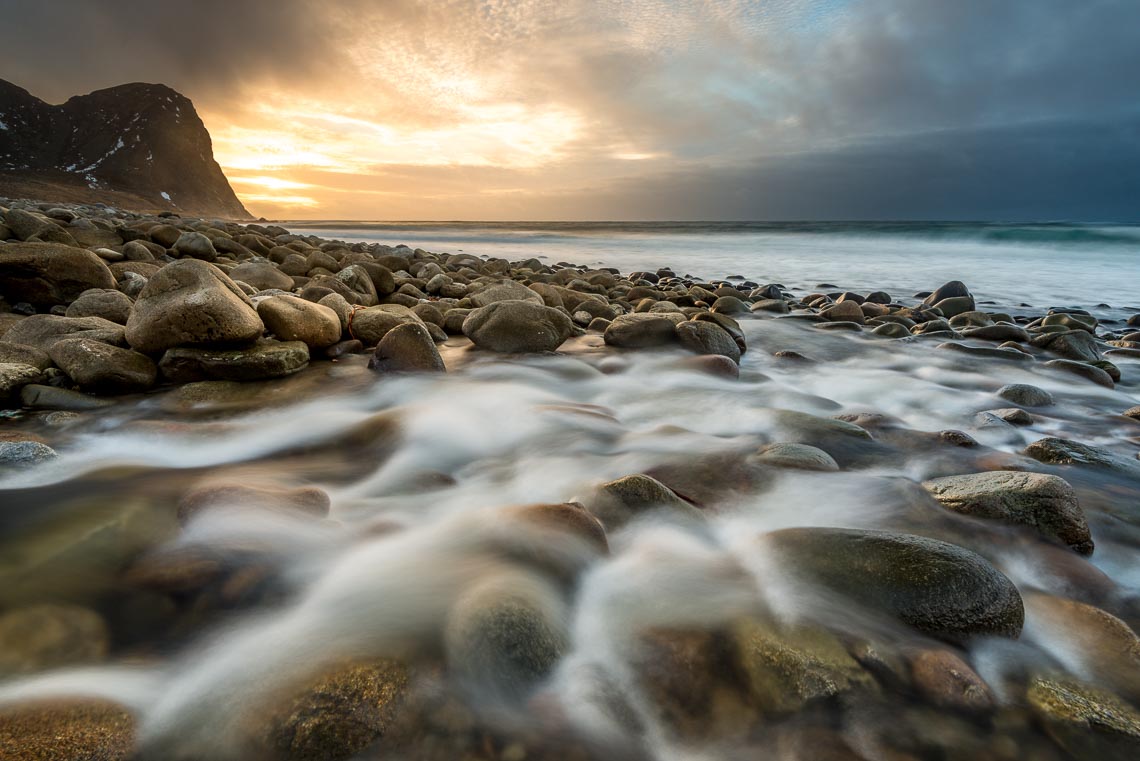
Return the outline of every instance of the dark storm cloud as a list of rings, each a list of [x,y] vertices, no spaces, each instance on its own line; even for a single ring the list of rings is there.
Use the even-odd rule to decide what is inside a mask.
[[[660,219],[825,220],[893,219],[902,220],[1071,220],[1140,222],[1140,117],[1122,121],[1049,123],[977,130],[953,130],[870,142],[825,152],[776,157],[734,169],[697,169],[660,175],[649,183],[640,178],[626,180],[591,199],[581,213],[606,214],[616,203],[624,202],[636,218]]]
[[[319,3],[308,0],[0,0],[0,78],[8,79],[48,101],[57,102],[75,94],[131,81],[162,82],[198,98],[223,99],[244,82],[306,80],[332,75],[341,64],[336,46],[326,46],[331,29]]]

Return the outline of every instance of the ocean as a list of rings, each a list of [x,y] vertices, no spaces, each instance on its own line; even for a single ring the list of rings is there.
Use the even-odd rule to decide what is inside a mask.
[[[388,222],[300,221],[283,223],[289,230],[344,240],[401,244],[433,251],[503,257],[514,260],[536,257],[543,261],[616,267],[624,272],[665,267],[701,278],[740,276],[762,283],[777,282],[799,293],[825,283],[856,291],[886,290],[896,297],[934,288],[949,280],[964,280],[977,297],[1011,305],[1090,307],[1106,304],[1118,309],[1140,309],[1140,226],[1057,223],[1018,224],[939,222],[788,222]]]

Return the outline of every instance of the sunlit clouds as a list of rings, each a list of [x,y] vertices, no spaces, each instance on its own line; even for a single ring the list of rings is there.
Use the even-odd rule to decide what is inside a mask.
[[[21,1],[20,24],[0,25],[0,73],[51,102],[129,81],[161,81],[191,97],[213,138],[215,155],[250,212],[272,218],[441,219],[708,219],[960,217],[986,197],[988,213],[1051,218],[1054,209],[1107,208],[1098,196],[1123,209],[1119,181],[1140,158],[1133,76],[1140,67],[1140,5],[1132,0],[956,0],[196,0],[194,4],[128,0]],[[129,40],[130,55],[107,55],[111,40]]]

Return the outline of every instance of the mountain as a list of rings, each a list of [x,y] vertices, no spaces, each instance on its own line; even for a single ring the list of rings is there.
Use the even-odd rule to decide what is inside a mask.
[[[150,211],[170,210],[192,215],[244,219],[250,218],[214,159],[211,138],[189,99],[165,85],[138,83],[122,85],[71,98],[62,105],[50,105],[13,84],[0,79],[0,196],[80,203],[102,202],[135,210]]]

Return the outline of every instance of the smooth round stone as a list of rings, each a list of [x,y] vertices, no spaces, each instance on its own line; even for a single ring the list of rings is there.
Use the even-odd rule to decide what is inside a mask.
[[[423,325],[408,323],[393,328],[379,342],[368,364],[369,369],[380,372],[446,372],[446,367],[429,331]]]
[[[958,644],[979,636],[1018,637],[1024,621],[1024,606],[1015,585],[983,557],[961,547],[929,538],[891,532],[832,528],[792,528],[769,533],[763,538],[785,568],[805,582],[848,597],[852,601],[899,620],[924,634]]]
[[[0,441],[0,467],[20,467],[42,463],[55,459],[58,455],[52,448],[40,442],[27,440],[28,441]]]
[[[1054,405],[1053,396],[1048,392],[1038,387],[1027,384],[1009,384],[1002,387],[997,391],[997,395],[1006,400],[1025,407],[1042,407]]]
[[[752,455],[751,460],[757,463],[787,468],[823,472],[834,472],[839,470],[839,466],[829,454],[816,447],[805,444],[783,442],[765,446]]]
[[[1061,359],[1044,362],[1043,367],[1060,371],[1083,378],[1106,388],[1113,389],[1115,385],[1109,373],[1099,367],[1083,362]]]

